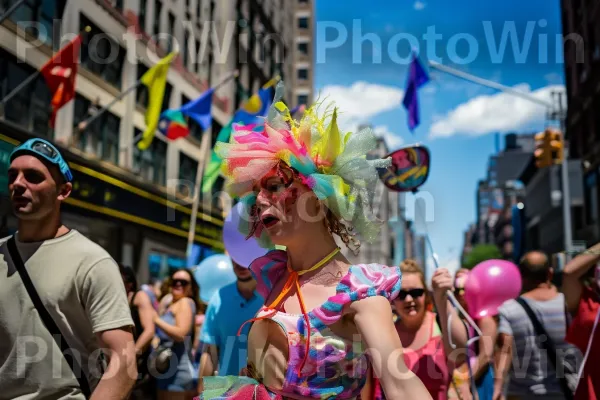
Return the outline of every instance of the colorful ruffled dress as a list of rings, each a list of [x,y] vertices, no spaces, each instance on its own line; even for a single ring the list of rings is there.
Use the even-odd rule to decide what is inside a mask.
[[[288,342],[289,356],[284,384],[281,391],[275,391],[262,385],[261,378],[254,373],[252,366],[248,366],[251,377],[204,377],[204,390],[199,399],[358,399],[367,379],[369,364],[362,342],[344,339],[334,334],[328,327],[342,318],[344,307],[355,301],[374,296],[383,296],[391,301],[396,298],[401,287],[401,273],[399,267],[389,267],[378,264],[361,264],[351,266],[348,272],[337,285],[336,294],[330,297],[323,305],[307,312],[308,324],[304,315],[289,314],[282,311],[269,309],[264,306],[257,315],[257,319],[268,318],[277,323],[286,333]],[[285,251],[275,250],[256,260],[250,267],[257,281],[257,291],[267,298],[275,284],[287,276],[287,256]],[[306,343],[310,345],[306,357]]]

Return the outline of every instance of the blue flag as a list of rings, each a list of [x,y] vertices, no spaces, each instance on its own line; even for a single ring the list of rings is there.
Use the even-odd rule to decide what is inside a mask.
[[[429,77],[420,63],[417,55],[413,52],[413,58],[409,68],[409,72],[403,102],[404,107],[408,110],[408,122],[409,128],[412,132],[415,127],[419,125],[420,121],[419,112],[418,95],[417,90],[429,81]]]
[[[180,110],[185,115],[193,119],[205,130],[211,127],[212,121],[211,107],[212,103],[212,96],[215,88],[210,88],[199,96],[198,98],[182,106]]]

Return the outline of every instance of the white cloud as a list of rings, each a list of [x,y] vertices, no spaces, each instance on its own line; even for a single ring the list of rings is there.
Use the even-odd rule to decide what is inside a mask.
[[[356,81],[351,86],[333,85],[328,85],[322,88],[319,94],[319,100],[324,100],[324,106],[333,101],[337,105],[340,111],[339,119],[344,119],[366,121],[378,114],[398,108],[401,104],[405,92],[397,87],[375,84],[362,81]]]
[[[459,135],[479,136],[494,132],[518,131],[536,123],[543,123],[547,111],[546,107],[507,93],[500,93],[492,95],[480,95],[456,107],[432,125],[430,131],[430,138],[449,137]],[[534,91],[526,84],[514,86],[514,89],[527,93],[541,100],[551,102],[551,92],[560,90],[564,91],[564,85],[552,85]]]
[[[333,102],[339,108],[338,123],[341,130],[345,132],[356,132],[361,125],[371,125],[371,119],[379,114],[400,108],[404,94],[403,90],[395,87],[376,84],[360,81],[356,81],[351,86],[329,85],[322,88],[319,93],[319,101],[323,101],[322,108]],[[394,150],[401,146],[405,142],[399,134],[392,132],[387,125],[374,125],[373,130],[375,135],[384,139],[389,149]]]
[[[423,2],[419,0],[416,0],[414,4],[414,9],[418,11],[423,10],[426,6],[427,5]]]

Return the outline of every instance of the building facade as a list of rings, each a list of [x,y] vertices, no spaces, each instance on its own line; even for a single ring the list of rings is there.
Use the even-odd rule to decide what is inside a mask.
[[[206,162],[209,153],[201,150],[201,137],[210,134],[214,145],[216,135],[246,98],[272,77],[279,67],[281,77],[292,76],[294,66],[292,57],[275,60],[276,46],[266,48],[265,55],[246,59],[251,47],[244,47],[242,28],[245,22],[232,13],[249,12],[248,38],[256,37],[256,32],[270,32],[284,47],[293,42],[293,10],[285,8],[280,1],[243,0],[236,9],[236,1],[194,0],[42,0],[38,2],[27,2],[0,25],[0,98],[4,96],[37,70],[68,40],[88,26],[92,29],[85,37],[81,48],[75,99],[59,110],[54,130],[49,127],[50,93],[41,75],[7,103],[0,118],[0,148],[4,168],[13,146],[31,137],[42,137],[54,142],[64,151],[75,175],[74,191],[65,208],[65,223],[78,229],[107,249],[115,259],[137,268],[140,279],[146,281],[159,270],[184,265],[193,191],[199,162]],[[150,147],[144,151],[137,150],[134,138],[144,131],[148,91],[141,85],[123,97],[93,123],[86,126],[84,121],[123,92],[132,87],[149,68],[171,51],[179,52],[169,69],[162,109],[175,108],[195,98],[236,69],[240,71],[239,79],[222,86],[215,93],[212,106],[213,126],[206,133],[191,120],[191,134],[185,138],[170,142],[157,131]],[[198,213],[195,241],[202,246],[206,255],[222,251],[223,204],[212,198],[202,203]],[[10,232],[16,228],[16,221],[8,215],[6,199],[3,195],[4,229]],[[219,191],[224,181],[218,180],[213,190]],[[0,5],[7,8],[14,1],[4,0]]]
[[[567,107],[566,138],[569,143],[569,158],[581,160],[583,177],[584,205],[583,225],[576,233],[580,239],[585,241],[590,246],[600,241],[600,115],[598,111],[600,107],[600,25],[597,21],[600,17],[600,4],[596,2],[562,0],[562,22],[565,45],[564,53],[567,96]]]
[[[294,28],[294,42],[290,49],[293,54],[294,63],[293,80],[293,91],[291,102],[296,106],[304,104],[307,105],[313,101],[314,91],[314,28],[316,23],[315,16],[315,0],[295,0],[289,3],[295,3],[295,12],[292,24]]]

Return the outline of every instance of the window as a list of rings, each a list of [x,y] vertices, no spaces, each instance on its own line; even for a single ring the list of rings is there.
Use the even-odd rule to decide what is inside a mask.
[[[153,33],[156,37],[160,32],[160,25],[162,9],[162,4],[161,0],[155,0],[154,5],[154,18]]]
[[[64,10],[66,0],[32,0],[23,3],[8,17],[16,23],[20,23],[26,31],[49,46],[53,46],[53,23],[54,19],[60,19]],[[0,10],[6,10],[14,4],[17,0],[0,0]],[[41,31],[35,27],[39,24],[45,28]]]
[[[122,78],[122,72],[125,56],[125,50],[119,45],[117,41],[101,30],[88,19],[81,14],[80,25],[81,31],[87,26],[91,26],[91,31],[88,35],[84,35],[81,51],[81,65],[113,86],[120,89]]]
[[[184,28],[184,38],[183,59],[184,68],[189,69],[188,63],[190,58],[190,54],[189,43],[190,35],[188,30]]]
[[[173,51],[173,47],[176,40],[175,27],[175,17],[170,11],[168,15],[169,30],[168,51],[169,52]]]
[[[83,151],[94,155],[99,158],[118,165],[119,151],[120,118],[107,111],[99,117],[84,129],[80,131],[76,146]],[[90,110],[93,105],[91,101],[81,95],[77,94],[75,98],[74,125],[77,125],[90,117]]]
[[[168,109],[169,109],[170,102],[172,91],[173,88],[171,84],[167,82],[165,88],[162,107],[161,112],[163,112]]]
[[[306,42],[302,42],[304,43],[298,43],[297,48],[299,53],[300,53],[303,55],[308,55],[309,50],[308,49],[308,43]]]
[[[303,29],[308,29],[309,27],[309,21],[308,17],[302,17],[298,18],[298,28]]]
[[[306,95],[298,95],[297,98],[297,105],[307,105],[308,103],[308,96]]]
[[[123,11],[124,1],[122,0],[113,0],[113,4],[114,8],[120,11],[121,12]]]
[[[147,0],[140,0],[140,5],[138,17],[138,22],[141,30],[145,32],[146,30],[146,16]]]
[[[588,224],[595,224],[598,220],[598,197],[597,176],[595,172],[592,172],[585,177],[584,188],[585,203],[586,213],[586,219]]]
[[[50,92],[42,76],[38,76],[35,80],[15,94],[5,105],[5,118],[38,135],[50,137],[52,133],[48,123],[51,114],[50,101]],[[23,62],[17,62],[16,58],[7,52],[0,49],[0,98],[2,98],[17,87],[22,82],[36,71]]]
[[[298,79],[301,80],[307,80],[308,78],[308,69],[304,68],[300,68],[299,70],[298,68]]]
[[[141,107],[146,108],[149,94],[147,85],[139,85],[136,90],[136,103]],[[137,80],[140,80],[141,78],[149,69],[147,66],[140,62],[137,67]]]
[[[144,151],[140,151],[137,146],[134,146],[134,171],[143,179],[156,184],[164,186],[166,185],[166,164],[167,144],[157,137],[155,137],[149,147]],[[136,128],[134,131],[135,136],[140,135],[142,132]]]
[[[183,153],[180,153],[179,172],[179,179],[186,184],[180,184],[178,189],[184,196],[192,198],[194,194],[194,189],[195,185],[198,166],[198,161],[195,160],[188,156]],[[191,193],[188,193],[188,190],[191,190]]]

